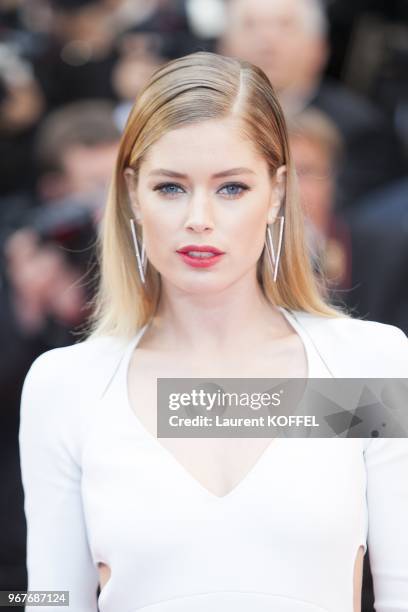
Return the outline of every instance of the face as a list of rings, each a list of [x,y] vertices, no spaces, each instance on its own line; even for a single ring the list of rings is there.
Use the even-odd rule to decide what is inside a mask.
[[[334,179],[329,155],[326,147],[316,141],[302,137],[291,137],[290,142],[292,155],[297,172],[301,201],[307,215],[317,229],[325,236],[328,232],[334,196]]]
[[[57,172],[48,172],[40,176],[37,186],[40,197],[44,200],[55,200],[69,196],[82,198],[85,203],[88,198],[92,199],[99,194],[105,199],[117,156],[118,142],[113,142],[94,146],[72,145],[62,151],[60,160],[61,170]],[[102,208],[98,211],[102,214]]]
[[[100,2],[96,1],[84,5],[71,13],[65,14],[63,13],[56,15],[60,18],[55,20],[55,29],[57,36],[67,41],[71,41],[77,43],[72,46],[65,49],[65,59],[69,60],[75,57],[75,46],[80,50],[88,51],[89,45],[94,52],[105,53],[110,49],[113,41],[115,29],[112,26],[112,10]]]
[[[62,158],[62,163],[64,170],[64,175],[69,187],[69,192],[73,194],[84,194],[97,190],[106,190],[109,183],[117,154],[118,142],[113,142],[90,147],[79,145],[73,146],[64,151]]]
[[[311,80],[316,78],[323,68],[325,56],[325,43],[322,36],[312,34],[306,21],[303,7],[299,7],[300,0],[232,0],[223,50],[226,54],[238,56],[249,61],[263,69],[277,90],[306,85]]]
[[[256,266],[264,245],[266,224],[274,221],[282,200],[284,177],[284,167],[272,178],[265,159],[257,153],[251,142],[242,136],[236,119],[206,121],[170,131],[151,146],[140,168],[137,185],[131,170],[124,171],[136,219],[142,224],[143,238],[148,258],[161,275],[163,284],[170,283],[185,291],[196,293],[221,291],[244,277],[256,274]],[[208,258],[201,258],[180,254],[180,249],[189,245],[188,252],[203,245],[219,250],[222,254]]]

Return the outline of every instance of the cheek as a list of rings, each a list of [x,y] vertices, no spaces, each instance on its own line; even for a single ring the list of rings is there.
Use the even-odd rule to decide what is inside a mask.
[[[154,205],[150,206],[145,206],[142,211],[143,219],[143,239],[150,258],[154,264],[167,258],[170,251],[174,251],[179,245],[180,237],[179,225],[175,211],[158,210]]]
[[[230,229],[231,233],[233,249],[239,254],[245,253],[254,257],[259,257],[261,251],[265,240],[266,228],[266,211],[260,209],[256,210],[255,209],[248,214],[246,214],[235,220]]]
[[[236,263],[242,262],[255,261],[259,258],[263,248],[265,240],[267,213],[266,207],[260,205],[258,199],[241,203],[231,201],[228,207],[223,203],[219,208],[215,205],[214,222],[214,231],[208,237],[208,242],[223,246]],[[184,229],[185,213],[182,206],[177,206],[176,202],[169,202],[167,208],[145,199],[142,210],[143,220],[143,238],[152,263],[162,268],[167,265],[172,265],[168,254],[175,251],[177,247],[186,242],[191,234]]]

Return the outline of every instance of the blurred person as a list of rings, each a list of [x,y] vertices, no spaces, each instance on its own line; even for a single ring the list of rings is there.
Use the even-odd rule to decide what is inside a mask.
[[[114,19],[122,35],[139,35],[138,41],[144,36],[151,40],[150,51],[154,51],[156,55],[171,59],[179,56],[186,52],[190,51],[198,45],[206,46],[206,42],[193,31],[192,22],[185,0],[156,0],[143,3],[143,11],[135,10],[134,0],[124,0],[115,14]],[[119,43],[121,43],[121,36],[119,36]]]
[[[128,30],[135,31],[153,31],[162,33],[171,32],[176,36],[178,34],[185,34],[189,30],[184,0],[121,0],[119,3],[114,1],[115,10],[113,18],[118,30],[123,32]],[[111,5],[111,0],[103,0],[107,5]],[[173,44],[175,45],[180,44],[174,39]]]
[[[201,49],[208,44],[204,41],[200,41],[192,31],[191,17],[184,0],[153,0],[142,5],[125,0],[119,4],[114,14],[114,20],[119,33],[116,40],[116,48],[118,57],[112,72],[112,85],[119,102],[115,115],[122,130],[125,125],[129,112],[139,92],[150,76],[152,72],[169,59],[183,55],[200,44]]]
[[[31,64],[19,56],[10,44],[0,43],[0,157],[1,161],[0,184],[0,197],[10,193],[17,189],[31,189],[35,179],[32,167],[32,146],[36,124],[42,116],[45,106],[44,97],[35,77]],[[3,213],[0,209],[0,220]]]
[[[75,54],[75,44],[78,44],[77,50],[78,56],[81,49],[80,43],[84,44],[83,49],[88,51],[89,59],[94,60],[100,57],[104,57],[112,48],[115,32],[111,27],[111,9],[100,0],[48,0],[53,13],[53,31],[61,42],[65,43],[66,47],[62,49],[62,54],[69,57],[72,52],[72,59]],[[72,49],[67,47],[72,43]]]
[[[115,104],[107,100],[87,100],[67,105],[47,115],[38,128],[33,149],[32,171],[36,178],[32,191],[22,193],[20,198],[8,196],[0,201],[1,218],[0,237],[0,247],[12,231],[31,223],[38,211],[43,211],[48,203],[54,208],[69,202],[87,207],[96,224],[102,212],[120,131],[116,124],[114,114]]]
[[[348,214],[348,221],[351,228],[353,254],[353,289],[352,296],[359,316],[390,324],[397,325],[408,334],[408,177],[369,194],[356,209]]]
[[[93,251],[99,220],[104,206],[120,134],[113,119],[113,103],[93,100],[73,104],[50,114],[39,130],[35,148],[40,172],[37,188],[37,205],[25,208],[23,212],[8,218],[8,231],[3,227],[1,284],[0,289],[0,343],[3,349],[0,356],[0,483],[2,490],[0,506],[0,589],[23,589],[26,582],[25,555],[25,528],[17,443],[20,398],[23,379],[33,359],[44,350],[72,344],[89,312],[88,300],[92,299],[94,288],[89,275],[98,273]],[[87,208],[87,214],[82,214],[82,209]]]
[[[159,0],[101,0],[105,5],[113,9],[113,18],[118,30],[123,31],[148,19],[157,11],[159,4]]]
[[[288,125],[291,147],[299,184],[300,198],[306,214],[306,230],[309,241],[309,247],[315,259],[317,273],[322,273],[329,283],[334,298],[335,291],[349,288],[351,280],[351,259],[349,230],[345,221],[334,206],[337,186],[337,173],[343,150],[342,138],[335,125],[322,111],[310,107],[288,121]]]
[[[152,74],[165,60],[163,53],[162,39],[159,33],[130,30],[122,34],[117,41],[117,47],[119,56],[112,73],[112,83],[119,100],[115,113],[118,126],[123,130],[131,108],[139,93]]]
[[[117,150],[120,133],[114,122],[113,105],[109,102],[92,100],[75,103],[52,112],[43,123],[36,140],[36,156],[40,174],[37,184],[37,196],[39,204],[27,222],[40,216],[45,219],[59,208],[87,208],[95,229],[101,217]],[[82,311],[85,295],[82,287],[76,286],[73,280],[80,278],[81,270],[76,271],[61,248],[52,243],[43,245],[35,234],[35,226],[21,228],[6,239],[5,246],[7,273],[15,316],[26,333],[41,331],[49,314],[57,315],[71,327],[84,318]],[[66,295],[61,289],[62,285],[69,289]],[[66,308],[65,315],[59,309]],[[72,307],[68,305],[72,299]]]
[[[115,124],[113,114],[114,106],[111,102],[90,100],[74,103],[51,113],[43,123],[36,139],[36,157],[40,174],[37,183],[37,205],[27,214],[18,220],[19,228],[4,238],[4,253],[6,260],[6,277],[10,296],[16,306],[14,314],[27,335],[32,325],[34,333],[42,329],[46,317],[61,297],[62,292],[53,290],[57,282],[60,288],[62,279],[67,278],[69,286],[75,276],[71,260],[73,256],[52,239],[52,226],[47,226],[48,218],[55,224],[57,237],[59,216],[62,227],[79,216],[83,208],[88,214],[96,235],[97,227],[102,214],[116,155],[120,133]],[[80,317],[79,311],[76,316],[66,317],[70,325]],[[44,242],[47,231],[51,238]],[[38,260],[38,274],[34,271]],[[88,253],[82,258],[87,261]],[[51,273],[48,279],[46,269]],[[73,302],[81,304],[77,298]],[[73,211],[69,216],[66,211]]]
[[[22,59],[15,53],[10,45],[0,43],[0,73],[2,81],[3,95],[1,103],[0,126],[0,131],[17,134],[31,126],[38,120],[44,107],[44,101],[40,90],[35,80],[33,72],[30,64]]]
[[[77,100],[92,98],[105,98],[115,100],[115,95],[111,82],[111,72],[117,58],[115,43],[117,33],[113,19],[113,8],[99,0],[46,0],[50,10],[48,32],[41,48],[35,57],[35,69],[46,98],[49,110]]]
[[[356,273],[362,266],[361,251],[365,244],[358,240],[354,252],[349,218],[334,209],[338,167],[344,151],[341,136],[333,122],[320,110],[310,107],[288,121],[291,151],[298,177],[300,198],[306,214],[312,225],[306,225],[306,233],[310,241],[309,246],[316,260],[316,272],[322,274],[329,284],[330,294],[332,303],[346,304],[355,314],[366,315],[356,306],[356,292],[354,288],[357,282],[357,276],[362,282],[367,282],[368,267],[363,275]],[[362,612],[372,612],[373,586],[368,552],[364,558],[362,588]],[[399,325],[403,330],[402,321],[390,320],[384,322]],[[382,292],[381,284],[377,276],[375,285]],[[372,243],[373,257],[378,246]],[[370,318],[376,320],[375,312],[370,312]],[[378,271],[378,265],[371,268]]]
[[[123,33],[117,43],[120,55],[115,67],[113,74],[113,81],[115,89],[119,96],[123,100],[128,100],[133,102],[148,79],[153,71],[158,68],[161,62],[161,44],[160,35],[156,33],[133,31],[128,31]]]
[[[38,169],[40,174],[37,186],[41,202],[52,201],[53,205],[63,198],[79,199],[84,202],[88,201],[97,223],[102,213],[121,133],[115,122],[114,115],[115,104],[108,100],[89,100],[77,101],[61,108],[48,115],[37,136],[35,151]]]
[[[99,242],[101,278],[86,340],[42,354],[32,365],[23,385],[19,439],[28,531],[27,563],[30,588],[69,589],[71,608],[83,612],[155,609],[159,612],[204,610],[246,612],[330,610],[334,612],[360,612],[362,561],[368,546],[372,555],[378,611],[391,609],[395,600],[408,609],[405,577],[408,543],[408,440],[339,435],[334,439],[293,439],[278,431],[272,438],[159,436],[156,404],[158,379],[202,376],[287,378],[408,377],[408,339],[400,329],[371,321],[360,321],[328,303],[315,279],[304,239],[304,212],[297,197],[296,178],[283,111],[265,73],[250,63],[201,51],[167,63],[154,74],[136,100],[121,140]]]
[[[336,204],[339,208],[350,208],[366,193],[403,174],[404,169],[401,144],[394,133],[391,123],[368,101],[335,81],[324,78],[324,70],[329,56],[328,23],[322,0],[228,0],[226,4],[228,12],[227,28],[220,42],[220,51],[247,59],[264,69],[276,90],[287,114],[292,115],[311,105],[319,108],[331,118],[341,132],[345,145],[345,153],[339,173],[339,186]]]

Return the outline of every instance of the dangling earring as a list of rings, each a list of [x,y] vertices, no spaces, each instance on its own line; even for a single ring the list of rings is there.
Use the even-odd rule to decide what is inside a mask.
[[[275,252],[272,237],[272,233],[270,228],[270,224],[267,224],[266,231],[266,242],[265,240],[266,251],[268,255],[271,268],[273,272],[273,281],[276,282],[278,271],[280,257],[282,244],[284,221],[284,215],[275,217],[280,220],[279,234],[278,245],[276,255]]]
[[[142,284],[145,284],[146,280],[146,274],[147,260],[146,256],[145,251],[144,241],[142,239],[142,245],[141,254],[140,252],[137,239],[134,219],[131,218],[130,221],[131,226],[131,230],[134,246],[137,262],[139,273],[141,280]]]

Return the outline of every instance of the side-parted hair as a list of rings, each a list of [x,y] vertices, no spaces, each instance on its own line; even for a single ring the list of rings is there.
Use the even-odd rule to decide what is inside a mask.
[[[208,52],[196,52],[169,62],[155,71],[135,102],[127,121],[120,143],[116,164],[107,203],[99,229],[97,248],[100,267],[98,286],[88,324],[88,337],[107,335],[131,337],[154,316],[159,301],[161,284],[160,273],[148,261],[145,286],[141,283],[138,273],[129,219],[134,216],[124,176],[126,167],[134,169],[136,182],[139,168],[149,148],[170,130],[208,120],[237,117],[243,131],[267,161],[272,178],[280,165],[287,165],[286,192],[279,214],[285,214],[283,241],[277,281],[274,282],[264,248],[257,264],[257,277],[264,294],[271,304],[327,317],[350,316],[339,308],[335,308],[328,303],[326,287],[320,283],[314,273],[304,237],[304,214],[298,198],[296,174],[289,150],[287,130],[283,113],[272,86],[264,72],[248,62]],[[273,224],[275,240],[277,240],[277,223]],[[137,225],[138,239],[141,240],[141,226]]]

